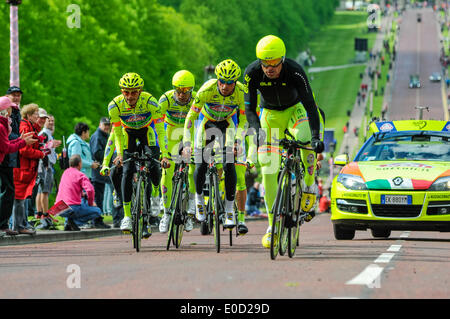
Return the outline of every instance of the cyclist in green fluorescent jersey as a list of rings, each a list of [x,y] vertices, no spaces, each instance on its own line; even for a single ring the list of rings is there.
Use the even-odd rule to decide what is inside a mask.
[[[155,98],[149,93],[143,91],[144,81],[137,73],[127,73],[119,80],[119,87],[121,88],[122,94],[114,98],[108,105],[108,112],[114,127],[115,142],[118,160],[121,164],[127,157],[126,153],[132,153],[137,151],[137,142],[145,146],[146,152],[151,154],[154,159],[159,160],[161,150],[162,158],[161,163],[164,168],[170,165],[165,141],[164,120],[161,108]],[[133,170],[134,162],[126,162],[123,166],[123,174],[121,187],[122,191],[124,213],[124,217],[121,223],[121,230],[126,231],[130,231],[132,226],[131,219],[131,206]],[[158,187],[161,179],[161,173],[159,165],[153,161],[149,161],[148,166],[150,173],[150,178],[154,187]],[[156,146],[156,140],[154,131],[150,126],[153,119],[155,123],[155,129],[158,133],[158,142],[160,147]],[[121,126],[125,128],[122,130],[116,128]]]
[[[169,212],[172,196],[172,187],[173,183],[172,179],[174,174],[175,164],[173,161],[173,156],[178,156],[182,142],[186,117],[194,101],[195,93],[193,90],[195,85],[195,79],[193,74],[186,70],[182,70],[175,73],[172,79],[173,89],[164,93],[159,100],[162,112],[165,116],[164,125],[165,125],[168,153],[171,158],[171,164],[169,168],[163,169],[162,176],[162,192],[164,207],[164,214],[160,222],[159,228],[160,232],[167,232],[169,227],[171,212]],[[191,231],[193,228],[193,216],[195,213],[195,186],[193,176],[195,165],[189,164],[189,193],[188,216],[185,226],[185,231]]]
[[[243,132],[247,121],[244,109],[244,87],[238,80],[241,74],[239,66],[232,59],[227,59],[218,64],[215,69],[217,79],[212,79],[204,83],[197,93],[195,100],[188,114],[185,124],[184,132],[185,136],[183,141],[184,145],[183,154],[188,159],[192,151],[191,136],[194,137],[194,150],[196,167],[194,175],[196,194],[196,219],[201,222],[206,218],[203,192],[210,155],[215,141],[219,142],[220,147],[217,153],[223,160],[223,167],[225,178],[225,218],[224,227],[230,228],[235,226],[235,219],[234,202],[236,190],[236,174],[234,156],[234,152],[237,144],[241,145],[244,137]],[[238,111],[240,118],[237,128],[231,117]]]

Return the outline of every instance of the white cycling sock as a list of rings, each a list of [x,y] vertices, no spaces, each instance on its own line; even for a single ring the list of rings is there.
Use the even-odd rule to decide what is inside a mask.
[[[196,193],[195,195],[195,199],[196,205],[200,205],[204,206],[204,195],[202,194],[198,194]]]
[[[225,199],[225,212],[229,213],[230,212],[234,212],[234,201],[235,200],[231,201]]]

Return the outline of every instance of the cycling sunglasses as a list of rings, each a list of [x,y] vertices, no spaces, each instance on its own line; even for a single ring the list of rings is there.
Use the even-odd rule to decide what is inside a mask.
[[[192,92],[193,91],[193,87],[174,87],[174,88],[176,92],[176,93],[180,94],[182,93],[187,94]]]
[[[221,79],[218,80],[223,84],[232,84],[236,82],[235,80],[230,80],[228,81]]]
[[[261,60],[260,58],[260,62],[263,67],[276,67],[280,65],[284,60],[283,58],[278,58],[280,59],[266,60]]]
[[[140,89],[122,89],[121,91],[126,94],[136,95],[137,94],[142,90]]]

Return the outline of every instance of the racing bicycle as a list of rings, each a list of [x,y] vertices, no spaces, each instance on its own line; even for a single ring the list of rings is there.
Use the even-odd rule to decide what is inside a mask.
[[[233,237],[232,232],[235,227],[236,230],[236,236],[238,236],[237,227],[233,226],[234,227],[225,227],[225,217],[224,200],[219,189],[219,176],[217,164],[215,160],[215,154],[212,150],[211,156],[212,160],[209,164],[207,169],[206,176],[208,183],[208,202],[206,206],[206,222],[207,226],[212,220],[216,252],[220,253],[221,240],[220,235],[220,226],[223,225],[223,231],[225,232],[226,228],[229,232],[229,241],[231,247],[233,243],[232,237]],[[235,219],[234,224],[235,226],[237,224],[236,218],[236,214],[234,214]]]
[[[169,209],[171,213],[167,243],[167,249],[168,251],[171,243],[171,241],[176,248],[180,247],[183,235],[184,227],[186,221],[188,217],[187,211],[189,198],[189,181],[188,177],[189,173],[189,164],[182,161],[176,164],[175,165],[174,175],[172,179],[173,183],[172,197]]]
[[[151,207],[149,194],[151,194],[152,188],[152,184],[149,175],[148,163],[154,161],[160,165],[160,162],[154,158],[152,154],[145,151],[145,148],[141,148],[139,152],[128,153],[128,159],[123,162],[132,161],[136,164],[136,183],[133,184],[133,191],[131,208],[132,222],[132,230],[131,230],[133,246],[136,250],[136,252],[139,252],[141,248],[141,240],[143,237],[143,231],[144,227],[148,227],[148,221],[150,214]],[[145,237],[148,238],[149,234]]]
[[[299,243],[299,235],[300,227],[309,213],[301,211],[301,205],[302,189],[301,184],[304,173],[300,149],[309,150],[314,150],[304,146],[310,143],[304,143],[295,140],[288,131],[286,135],[292,137],[282,139],[278,141],[280,146],[285,150],[280,173],[278,179],[278,186],[275,201],[272,210],[273,215],[272,228],[272,233],[270,247],[270,255],[272,260],[276,259],[278,254],[283,255],[288,251],[289,258],[292,258]]]

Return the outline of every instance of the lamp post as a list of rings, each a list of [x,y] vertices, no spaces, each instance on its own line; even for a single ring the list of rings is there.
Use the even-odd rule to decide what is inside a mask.
[[[10,5],[10,86],[20,86],[19,67],[19,45],[18,30],[19,32],[18,25],[18,7],[22,2],[22,0],[6,0],[6,3]]]
[[[205,82],[210,79],[214,77],[214,73],[215,69],[214,65],[206,65],[204,69],[204,82]]]

